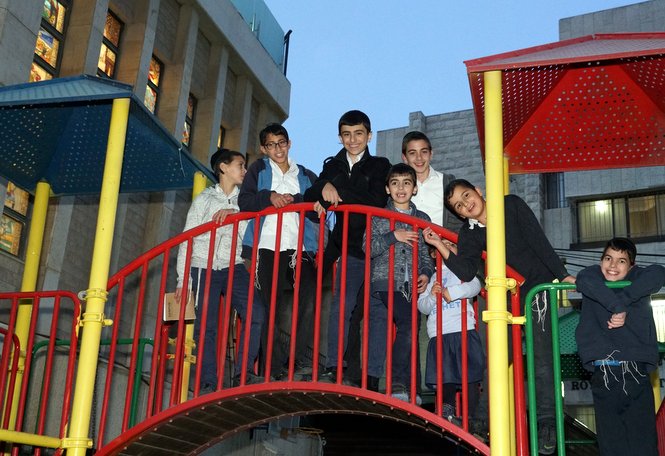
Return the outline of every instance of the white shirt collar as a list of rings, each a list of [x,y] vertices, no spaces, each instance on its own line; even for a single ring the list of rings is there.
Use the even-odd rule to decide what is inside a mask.
[[[485,228],[485,225],[479,222],[478,220],[469,218],[468,221],[469,229],[472,230],[473,230],[475,226],[479,226],[481,228]]]
[[[351,168],[357,163],[361,160],[366,152],[366,150],[357,156],[357,159],[354,164],[354,162],[351,157],[347,150],[346,154],[346,157],[349,164],[350,169]]]

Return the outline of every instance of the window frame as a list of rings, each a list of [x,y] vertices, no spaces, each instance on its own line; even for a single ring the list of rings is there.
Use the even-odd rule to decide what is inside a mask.
[[[665,219],[665,204],[660,207],[659,200],[665,197],[665,188],[652,191],[616,194],[612,195],[603,195],[596,198],[586,198],[577,200],[574,205],[575,233],[575,241],[570,248],[590,248],[603,247],[609,238],[617,236],[629,238],[636,243],[660,242],[665,241],[665,224],[660,222]],[[610,233],[601,240],[582,240],[580,204],[594,203],[608,200],[611,211],[609,222],[612,227],[606,227]],[[631,231],[631,207],[630,203],[631,199],[645,198],[643,197],[654,197],[655,227],[654,226],[655,235],[634,236],[634,230]],[[617,214],[616,208],[623,208],[623,213]]]
[[[102,33],[102,44],[100,47],[100,58],[101,60],[103,46],[104,46],[115,55],[113,70],[111,75],[108,74],[100,68],[98,62],[97,71],[97,75],[104,78],[115,79],[118,61],[120,54],[120,45],[125,24],[111,9],[107,9],[107,17],[110,16],[119,23],[118,41],[117,45],[107,38],[105,33],[106,27],[106,21],[104,29]]]
[[[0,252],[5,255],[8,255],[15,259],[24,260],[27,240],[28,227],[32,209],[33,201],[33,197],[28,191],[21,188],[11,182],[6,182],[5,192],[0,209],[0,217],[4,218],[5,217],[9,218],[21,225],[21,231],[18,242],[17,252],[15,253],[1,247],[0,248]],[[25,193],[27,198],[25,214],[23,214],[17,210],[6,205],[7,201],[7,192],[8,194],[10,184],[20,191]]]
[[[147,95],[148,90],[152,90],[154,93],[154,107],[155,108],[151,109],[146,102],[146,96],[144,98],[144,104],[153,115],[156,115],[159,107],[160,89],[161,84],[164,72],[164,65],[162,61],[156,56],[152,54],[150,64],[152,64],[153,59],[157,65],[159,69],[159,76],[156,85],[152,80],[148,74],[146,89],[146,95]]]
[[[40,25],[33,55],[33,64],[37,66],[47,74],[50,75],[50,79],[58,77],[60,68],[65,40],[65,36],[68,25],[72,4],[72,0],[55,0],[66,9],[64,12],[62,31],[60,31],[45,18],[43,14],[41,16]],[[40,37],[39,35],[42,31],[47,33],[58,41],[58,48],[54,67],[48,61],[38,54],[37,50]],[[45,8],[46,1],[41,5]],[[31,73],[32,75],[32,66]]]

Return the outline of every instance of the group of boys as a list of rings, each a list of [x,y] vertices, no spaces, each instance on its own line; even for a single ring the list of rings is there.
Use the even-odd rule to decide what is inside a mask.
[[[323,254],[323,276],[338,263],[327,333],[327,357],[318,381],[338,382],[349,380],[344,367],[347,339],[360,331],[351,324],[354,313],[364,307],[363,286],[370,286],[369,346],[367,388],[377,390],[379,379],[383,374],[387,341],[385,329],[394,323],[396,327],[393,343],[392,393],[397,397],[419,403],[420,365],[416,367],[416,379],[410,373],[413,338],[411,294],[443,293],[445,302],[460,300],[430,277],[435,276],[433,257],[440,255],[456,283],[473,282],[481,266],[482,251],[486,249],[487,208],[481,190],[465,180],[432,169],[432,145],[425,134],[415,131],[405,135],[402,145],[403,163],[392,166],[386,158],[370,155],[368,145],[372,136],[370,120],[361,110],[346,112],[337,123],[342,148],[335,156],[327,158],[318,177],[288,156],[291,142],[284,126],[270,123],[260,134],[260,147],[264,157],[251,165],[241,187],[238,202],[241,211],[260,211],[269,207],[282,208],[292,203],[313,202],[317,217],[304,217],[304,238],[298,251],[299,215],[284,212],[280,229],[277,214],[260,217],[255,287],[266,309],[281,309],[286,284],[298,290],[294,380],[309,378],[316,355],[311,353],[313,311],[315,298],[317,241],[319,232],[313,223],[325,214],[330,233]],[[608,416],[621,417],[619,426],[615,420],[597,419],[599,438],[618,446],[615,440],[622,436],[634,445],[630,422],[635,414],[625,415],[626,402],[615,398],[624,392],[630,404],[639,402],[629,398],[639,394],[640,427],[655,430],[655,420],[644,418],[644,409],[649,397],[643,376],[656,365],[653,320],[643,308],[647,297],[665,283],[665,268],[633,268],[636,251],[631,241],[621,239],[608,242],[599,267],[589,268],[578,275],[578,289],[585,295],[578,340],[582,360],[594,370],[594,401]],[[531,210],[518,196],[505,196],[506,261],[525,278],[524,290],[555,279],[576,283],[560,261]],[[547,294],[537,295],[533,303],[521,303],[539,318],[535,335],[540,454],[552,454],[556,447],[552,377],[552,345],[549,321]],[[460,233],[456,247],[440,237],[430,228],[416,229],[409,223],[373,216],[371,240],[366,238],[366,215],[333,211],[341,205],[370,205],[430,221]],[[269,362],[271,375],[276,378],[286,376],[289,355],[275,330]],[[244,253],[252,253],[255,221],[250,221],[243,240]],[[622,290],[607,289],[603,282],[629,279],[634,275],[633,284]],[[483,378],[484,362],[481,346],[475,344],[476,367]],[[277,329],[282,311],[269,316]],[[371,266],[371,284],[365,284],[365,268]],[[392,304],[392,322],[387,321],[387,307]],[[370,249],[371,265],[366,265],[366,249]],[[615,454],[601,443],[602,454]],[[300,278],[296,281],[296,264],[300,264]],[[632,373],[629,380],[616,369]],[[649,445],[642,454],[653,454]],[[388,265],[391,245],[393,264]],[[625,386],[636,383],[635,391]]]

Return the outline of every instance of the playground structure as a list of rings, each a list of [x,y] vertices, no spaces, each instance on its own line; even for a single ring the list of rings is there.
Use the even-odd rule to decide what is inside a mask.
[[[199,366],[195,367],[193,399],[184,401],[189,397],[186,370],[193,359],[182,312],[178,323],[174,354],[165,353],[168,332],[159,322],[161,299],[168,286],[168,257],[181,237],[151,253],[163,255],[161,271],[144,256],[108,280],[108,267],[118,189],[126,176],[121,160],[131,104],[131,95],[112,102],[113,106],[98,225],[89,289],[83,295],[85,306],[79,318],[79,299],[67,292],[34,292],[34,280],[25,279],[23,293],[10,295],[9,330],[4,338],[1,386],[14,395],[6,394],[1,440],[50,448],[66,448],[68,454],[83,454],[91,441],[88,434],[97,375],[100,379],[99,359],[108,359],[104,396],[111,395],[113,356],[126,334],[132,348],[123,354],[127,362],[124,414],[116,438],[106,446],[104,436],[95,439],[101,454],[132,453],[143,444],[146,454],[159,454],[158,442],[163,440],[166,449],[174,449],[174,440],[196,442],[195,437],[208,432],[186,433],[180,423],[194,420],[196,412],[219,424],[216,436],[220,437],[278,416],[339,410],[388,416],[455,436],[461,444],[488,455],[489,447],[437,415],[439,408],[428,414],[416,406],[413,394],[409,404],[390,397],[390,377],[386,382],[387,394],[377,393],[340,384],[324,385],[317,381],[317,363],[313,365],[312,382],[292,382],[294,365],[289,366],[289,381],[237,386],[199,397],[196,383]],[[662,74],[665,34],[629,34],[584,38],[467,62],[487,175],[488,223],[487,282],[488,309],[482,317],[488,322],[490,405],[490,447],[495,454],[527,454],[524,429],[519,420],[521,392],[515,391],[516,426],[514,435],[508,427],[511,395],[507,359],[507,330],[509,322],[517,333],[523,318],[506,310],[506,289],[516,289],[518,276],[506,277],[502,227],[506,169],[504,152],[513,172],[535,172],[662,164],[663,98]],[[24,379],[33,360],[10,355],[34,345],[32,339],[42,301],[50,302],[47,310],[55,315],[63,300],[72,302],[68,335],[71,340],[64,384],[72,385],[74,369],[76,378],[73,400],[69,413],[69,393],[64,393],[58,431],[41,435],[46,424],[38,424],[34,435],[15,427],[25,406],[28,385]],[[141,339],[147,337],[140,323],[148,302],[156,309],[149,386],[134,399],[134,385],[142,382]],[[123,298],[130,287],[136,315],[129,331],[120,328]],[[36,184],[46,173],[22,181],[7,175],[25,188],[36,189],[35,214],[50,192]],[[99,357],[103,331],[109,325],[113,334],[108,358]],[[138,423],[135,403],[144,399],[145,421]],[[30,245],[40,244],[41,239],[32,239],[33,231],[38,235],[38,217],[33,216]],[[556,120],[555,130],[541,134],[543,122]],[[47,362],[56,351],[56,338],[49,338]],[[222,319],[220,337],[227,337],[230,318]],[[57,404],[47,388],[40,403]],[[197,167],[192,159],[190,169],[179,174],[190,179]],[[372,216],[387,215],[361,208],[348,208]],[[317,278],[317,305],[320,305],[322,277]],[[0,101],[0,106],[18,106],[22,100]],[[116,313],[111,322],[106,302],[114,304]],[[26,274],[34,274],[34,260],[26,262]],[[206,224],[188,236],[217,228]],[[292,207],[303,217],[310,207]],[[50,329],[53,335],[63,330],[63,323]],[[580,140],[561,146],[561,138]],[[30,105],[40,105],[40,97],[29,99]],[[171,356],[173,371],[163,368]],[[177,150],[176,157],[188,159],[186,153]],[[127,280],[130,270],[138,271],[133,279]],[[79,322],[83,330],[80,339],[76,337]],[[316,336],[312,353],[319,354]],[[221,348],[226,354],[228,343],[221,341]],[[78,359],[74,356],[77,344],[81,347]],[[322,319],[315,317],[315,333]],[[546,148],[534,150],[534,145],[547,144]],[[170,383],[167,396],[161,387]],[[106,421],[98,429],[106,433]],[[611,87],[619,80],[618,92]],[[631,102],[617,103],[628,96]],[[260,414],[263,407],[271,411]]]

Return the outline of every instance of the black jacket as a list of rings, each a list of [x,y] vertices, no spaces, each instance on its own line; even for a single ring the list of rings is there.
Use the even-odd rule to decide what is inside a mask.
[[[324,162],[322,171],[315,183],[304,192],[304,201],[314,202],[318,201],[327,209],[331,204],[322,200],[322,190],[327,183],[331,183],[336,189],[344,204],[359,204],[383,208],[386,204],[388,196],[385,189],[385,180],[391,165],[389,161],[384,157],[371,156],[366,149],[363,157],[350,169],[345,148],[332,157],[327,158]],[[350,214],[348,232],[348,254],[358,258],[364,258],[364,253],[362,249],[366,222],[366,216],[362,214]],[[337,258],[341,254],[342,244],[343,216],[336,217],[336,223],[326,249],[326,256],[331,259]]]
[[[578,275],[576,281],[577,290],[583,295],[581,315],[576,334],[579,355],[585,368],[594,371],[593,361],[605,359],[609,356],[618,361],[633,361],[646,363],[648,371],[656,370],[658,363],[658,347],[655,327],[650,299],[650,295],[659,291],[665,283],[665,268],[655,264],[647,267],[634,266],[628,273],[625,279],[632,284],[622,289],[611,289],[607,287],[599,265],[584,268]],[[608,329],[607,324],[613,313],[627,312],[625,323],[621,328]]]

